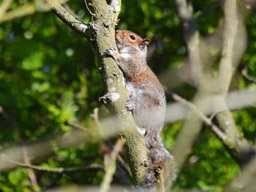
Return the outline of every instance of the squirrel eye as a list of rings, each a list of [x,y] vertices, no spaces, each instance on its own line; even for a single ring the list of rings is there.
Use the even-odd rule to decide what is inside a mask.
[[[133,35],[128,36],[133,40],[135,40],[137,38]]]

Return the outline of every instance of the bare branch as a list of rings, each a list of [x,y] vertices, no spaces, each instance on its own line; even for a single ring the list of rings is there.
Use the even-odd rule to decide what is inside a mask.
[[[21,150],[21,147],[26,147],[27,151],[27,154],[32,164],[42,160],[44,158],[51,156],[55,153],[56,149],[60,150],[71,149],[75,147],[81,146],[83,144],[90,143],[96,140],[101,138],[101,135],[96,133],[96,131],[95,130],[92,134],[88,131],[81,131],[73,130],[71,131],[66,133],[57,137],[58,138],[51,139],[47,141],[42,141],[32,142],[7,149],[1,150],[0,153],[0,172],[2,172],[7,171],[16,167],[18,166],[8,161],[6,161],[6,159],[10,159],[17,162],[24,162],[23,154],[23,150]]]
[[[234,46],[235,39],[237,34],[238,26],[237,4],[237,0],[226,0],[224,3],[224,21],[223,42],[222,57],[221,59],[219,69],[219,83],[218,85],[220,94],[221,93],[226,93],[228,90],[232,77],[233,72],[234,70],[233,66]]]
[[[31,15],[37,12],[43,12],[50,11],[51,9],[51,7],[47,5],[46,5],[44,0],[36,0],[38,1],[34,1],[34,3],[29,3],[22,7],[17,8],[4,14],[1,16],[0,17],[0,23],[2,23],[18,18],[20,18]],[[58,0],[59,3],[64,3],[68,0]]]
[[[0,23],[3,23],[14,19],[23,17],[34,14],[36,11],[35,5],[33,4],[29,4],[23,7],[17,8],[14,10],[6,13],[0,17]]]
[[[244,163],[249,161],[251,157],[255,154],[255,150],[251,147],[247,141],[247,140],[235,137],[232,134],[224,133],[215,125],[213,124],[211,120],[204,115],[195,105],[189,102],[177,95],[172,93],[173,94],[171,94],[174,99],[175,100],[182,103],[187,106],[195,112],[210,128],[213,133],[230,149],[230,154],[240,163]],[[226,115],[222,117],[226,118]]]
[[[227,94],[225,98],[225,104],[226,102],[228,110],[237,110],[243,108],[249,107],[255,104],[256,104],[256,92],[255,90],[243,89],[245,90],[234,91]],[[169,123],[184,119],[188,117],[188,108],[181,104],[177,103],[173,103],[168,105],[165,119],[166,123]],[[211,107],[203,109],[200,109],[201,112],[206,115],[210,115],[222,111],[226,109],[226,106],[221,105],[216,101],[218,101],[220,96],[218,95],[213,95],[200,100],[199,105],[200,106],[205,106],[210,105]],[[172,112],[175,111],[175,113]]]
[[[201,120],[196,114],[194,115],[185,107],[180,106],[176,104],[169,106],[168,104],[166,115],[167,113],[166,120],[168,122],[175,120],[173,119],[177,120],[181,117],[189,119],[185,122],[183,127],[180,131],[177,138],[175,143],[172,148],[173,154],[175,158],[177,166],[180,170],[185,160],[186,155],[191,152],[193,144],[200,130]],[[225,142],[228,147],[235,150],[229,152],[236,154],[234,157],[240,165],[241,164],[245,163],[251,158],[254,153],[254,151],[245,138],[241,137],[239,133],[235,134],[233,132],[237,131],[232,129],[231,129],[229,133],[225,131],[225,135],[227,135]],[[226,101],[229,107],[234,109],[235,107],[239,108],[242,106],[250,106],[256,102],[256,91],[243,90],[232,93],[226,97]],[[201,111],[205,114],[208,115],[221,111],[226,110],[226,106],[219,102],[219,97],[223,98],[223,96],[214,96],[208,98],[206,97],[203,99],[199,97],[193,104]],[[232,126],[225,115],[225,118],[219,121],[222,122],[227,126]],[[218,128],[222,128],[223,124],[218,124]],[[175,111],[175,114],[172,112]]]
[[[74,30],[78,31],[87,38],[92,44],[101,64],[104,87],[106,90],[106,94],[101,97],[103,102],[109,106],[110,111],[115,113],[118,118],[113,121],[113,117],[107,120],[112,122],[109,127],[105,126],[111,122],[107,122],[102,129],[100,135],[97,130],[93,132],[87,131],[73,131],[52,140],[34,145],[28,148],[29,152],[37,157],[32,161],[36,161],[41,156],[48,156],[54,152],[50,143],[53,142],[55,146],[59,147],[60,150],[77,146],[79,142],[80,144],[92,142],[92,140],[96,140],[104,138],[117,133],[121,129],[116,129],[118,124],[122,129],[122,137],[124,138],[127,151],[131,165],[131,169],[134,177],[138,184],[142,182],[147,169],[143,163],[148,160],[147,155],[147,151],[142,137],[136,129],[136,125],[132,116],[125,108],[125,104],[128,98],[126,89],[123,85],[124,80],[123,75],[113,59],[104,57],[104,52],[111,47],[116,47],[115,38],[115,33],[114,29],[116,24],[119,13],[118,7],[121,7],[121,1],[113,1],[112,6],[108,5],[105,0],[92,0],[90,4],[94,10],[95,14],[92,19],[93,21],[86,25],[82,23],[72,15],[61,5],[55,0],[47,0],[48,3],[52,8],[55,14]],[[14,154],[18,149],[17,147],[13,150],[7,150],[2,153],[8,154],[12,160],[13,159],[21,161],[19,153]],[[0,163],[0,169],[5,170],[13,166]],[[36,151],[40,146],[40,153]],[[89,32],[93,30],[93,34]]]
[[[57,16],[73,30],[78,32],[83,36],[87,38],[91,37],[90,36],[90,33],[89,26],[86,24],[82,22],[77,18],[75,16],[68,12],[68,10],[63,7],[57,0],[46,0],[46,1],[50,7],[54,12],[56,16]]]
[[[203,17],[204,17],[211,12],[217,8],[221,5],[221,2],[222,4],[224,0],[220,0],[214,3],[203,12],[196,18],[197,21],[201,19]]]
[[[200,37],[200,56],[201,62],[202,64],[206,63],[208,64],[203,66],[204,70],[208,72],[206,73],[212,73],[210,72],[214,71],[209,68],[214,61],[219,57],[221,51],[222,45],[222,40],[223,26],[222,24],[217,27],[216,32],[205,37]],[[164,73],[160,74],[159,78],[161,82],[164,86],[167,86],[167,89],[172,89],[177,86],[184,82],[196,88],[197,86],[195,82],[191,81],[191,74],[189,65],[190,66],[191,66],[189,58],[186,58],[181,61],[179,61],[174,65],[184,66],[184,67],[177,69],[170,69],[165,71]]]
[[[21,143],[24,142],[23,138],[22,138],[18,128],[15,125],[14,119],[10,117],[10,116],[0,105],[0,115],[2,115],[9,125],[14,131],[18,139]],[[26,170],[28,171],[28,175],[32,184],[32,185],[34,188],[38,187],[38,185],[36,175],[35,175],[33,170],[29,168]],[[23,159],[26,164],[30,165],[30,160],[26,146],[22,146],[21,150],[23,153]]]
[[[254,149],[252,147],[247,140],[242,137],[236,127],[233,117],[231,113],[228,109],[224,100],[224,95],[227,94],[231,81],[233,73],[238,62],[240,58],[236,56],[235,52],[238,44],[236,44],[238,36],[238,27],[242,29],[242,26],[239,26],[239,19],[237,7],[237,1],[231,0],[226,0],[224,3],[224,21],[223,42],[222,55],[219,67],[219,71],[218,82],[216,88],[221,95],[215,103],[223,106],[223,110],[217,113],[215,117],[219,126],[221,130],[223,130],[229,139],[225,144],[230,149],[230,153],[239,164],[244,164],[250,160],[255,153]]]
[[[94,113],[90,115],[93,119],[96,124],[100,127],[102,128],[102,124],[101,126],[99,119],[99,113],[98,115],[99,111],[99,108],[94,108],[93,112]]]
[[[34,188],[38,187],[37,177],[36,176],[33,170],[34,169],[28,168],[27,171],[28,171],[28,175],[32,184],[32,185]],[[27,165],[31,165],[31,163],[28,153],[27,149],[24,145],[23,147],[24,161]]]
[[[193,16],[193,10],[192,5],[188,5],[186,1],[187,0],[175,0],[176,10],[177,8],[178,15],[182,23],[183,28],[184,32],[184,35],[188,50],[190,64],[191,78],[199,88],[202,83],[203,83],[202,74],[202,69],[200,55],[200,35],[196,28],[196,21],[194,17]]]
[[[35,169],[33,170],[41,171],[52,172],[59,173],[76,172],[81,171],[98,170],[104,171],[104,167],[102,165],[94,164],[91,165],[86,167],[77,167],[61,168],[51,167],[53,168],[47,167],[45,167],[33,165],[19,162],[14,161],[10,159],[6,158],[6,161],[8,161],[19,166],[26,168]]]
[[[83,23],[83,20],[71,9],[67,3],[64,3],[63,6],[65,9],[77,19]]]
[[[101,192],[105,192],[109,191],[110,185],[112,181],[113,176],[116,170],[116,163],[117,157],[123,146],[123,143],[121,139],[119,138],[116,143],[112,152],[111,153],[109,158],[107,164],[105,164],[105,174],[103,178],[103,180],[101,184]]]
[[[84,131],[88,131],[88,129],[79,125],[77,125],[69,121],[65,121],[65,125],[67,125],[80,130]]]
[[[203,114],[194,104],[189,102],[183,98],[178,95],[174,93],[168,92],[168,94],[170,94],[174,100],[183,104],[187,106],[195,112],[201,119],[202,120],[209,126],[213,133],[215,133],[217,136],[218,137],[223,141],[227,140],[226,139],[226,136],[216,125],[212,123],[212,121]]]
[[[251,192],[255,191],[255,184],[256,166],[256,157],[254,157],[249,163],[249,164],[244,167],[239,175],[228,184],[223,191],[224,192],[230,192],[230,191],[234,192],[238,192],[242,191]]]
[[[0,17],[2,17],[8,9],[9,8],[11,3],[12,3],[13,0],[4,0],[0,7]]]
[[[118,134],[122,130],[116,125],[119,121],[114,117],[110,117],[99,121],[103,128],[99,130],[98,126],[94,126],[86,128],[81,131],[76,129],[58,136],[58,137],[45,141],[28,142],[24,142],[27,149],[27,152],[31,162],[34,164],[47,158],[51,156],[55,153],[54,147],[60,150],[65,150],[79,147],[82,145],[88,144],[106,139]],[[247,107],[252,105],[256,103],[256,91],[243,90],[227,94],[226,100],[231,109],[239,109],[243,107]],[[8,149],[4,149],[0,151],[0,172],[8,171],[17,167],[17,165],[9,162],[5,160],[7,158],[17,162],[24,162],[24,154],[19,143],[16,147],[12,147]],[[181,104],[177,104],[168,105],[167,110],[166,122],[168,123],[183,119],[188,116],[188,109]],[[206,110],[202,110],[199,108],[206,116],[215,112],[215,109],[211,108]],[[204,106],[205,103],[214,103],[214,97],[201,101]],[[132,140],[129,142],[135,142],[136,147],[138,147],[138,142]],[[0,114],[3,110],[0,106]],[[236,102],[239,100],[241,102]],[[175,111],[175,113],[171,112]],[[138,160],[139,163],[139,157]]]
[[[202,69],[202,65],[200,55],[200,35],[196,27],[196,21],[193,15],[193,9],[192,4],[188,4],[186,0],[175,0],[176,10],[177,8],[178,15],[182,23],[184,34],[185,40],[187,45],[190,68],[191,79],[194,85],[198,88],[199,92],[195,97],[193,102],[196,104],[206,95],[202,92],[201,91],[204,86],[204,81]],[[185,157],[191,152],[193,143],[201,129],[202,123],[200,119],[197,115],[191,112],[189,118],[185,121],[181,130],[178,135],[175,143],[173,147],[173,154],[176,161],[178,171],[182,167],[185,161]]]
[[[247,79],[253,82],[254,83],[256,83],[256,77],[253,77],[248,74],[248,67],[245,67],[242,71],[242,75]]]
[[[91,12],[91,9],[90,11],[89,7],[87,3],[87,0],[84,0],[85,5],[87,10],[90,14],[90,15],[95,16],[95,14]]]

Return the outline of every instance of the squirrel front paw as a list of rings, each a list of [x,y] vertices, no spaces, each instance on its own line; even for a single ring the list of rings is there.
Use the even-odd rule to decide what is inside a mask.
[[[108,49],[104,52],[104,55],[113,56],[115,52],[117,52],[116,48],[112,47]]]
[[[117,50],[115,49],[117,48],[112,47],[108,49],[103,53],[104,56],[108,56],[112,57],[116,62],[120,61],[117,59],[119,58],[119,54]]]
[[[127,110],[132,112],[136,109],[136,105],[132,102],[128,100],[125,105],[125,106],[127,109]]]

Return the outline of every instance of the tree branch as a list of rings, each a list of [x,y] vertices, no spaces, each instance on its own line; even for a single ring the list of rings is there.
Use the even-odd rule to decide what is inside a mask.
[[[239,36],[237,36],[238,32],[239,22],[237,6],[237,1],[231,0],[226,0],[224,3],[224,23],[222,56],[220,61],[219,70],[218,83],[216,88],[221,95],[217,101],[218,105],[223,105],[224,110],[217,113],[215,117],[219,127],[224,131],[228,138],[228,141],[223,143],[228,147],[230,153],[239,164],[243,164],[248,162],[255,153],[254,149],[251,146],[248,141],[241,136],[236,127],[233,117],[231,113],[228,109],[224,100],[224,96],[227,94],[232,78],[233,73],[235,69],[237,61],[235,61],[235,56],[236,46],[235,42]]]
[[[114,147],[113,151],[112,151],[108,160],[107,164],[105,164],[105,174],[103,178],[103,180],[101,184],[101,192],[105,192],[109,191],[110,185],[112,181],[113,176],[116,170],[116,163],[117,157],[123,146],[123,143],[121,139],[118,139]]]
[[[182,103],[187,106],[197,114],[210,128],[213,133],[228,147],[229,151],[234,158],[239,162],[237,163],[244,163],[249,161],[251,157],[255,154],[255,150],[251,147],[247,141],[247,140],[234,137],[235,136],[225,133],[223,133],[217,126],[213,124],[211,120],[204,115],[194,104],[189,102],[177,95],[173,93],[169,94],[172,95],[173,99],[177,101]]]
[[[88,129],[79,125],[77,125],[69,121],[65,121],[65,125],[67,125],[80,130],[83,131],[88,131]]]
[[[246,66],[242,71],[242,75],[247,79],[250,81],[253,81],[251,82],[256,83],[256,77],[253,77],[248,74],[248,67]]]
[[[192,4],[188,4],[186,0],[175,0],[175,3],[178,15],[182,23],[184,35],[188,50],[188,58],[190,65],[190,72],[191,76],[190,77],[193,83],[198,89],[199,91],[195,97],[193,102],[197,105],[199,101],[203,98],[205,94],[201,91],[204,84],[204,80],[202,70],[202,65],[200,55],[200,35],[196,28],[196,21],[193,15],[193,9]],[[199,133],[201,129],[202,123],[200,119],[197,115],[190,112],[189,118],[184,122],[183,126],[178,135],[175,143],[173,147],[173,152],[174,158],[177,164],[177,169],[180,170],[184,163],[187,155],[191,152],[194,141]]]
[[[91,36],[90,32],[92,32],[89,29],[89,25],[86,24],[82,22],[72,14],[59,3],[58,0],[46,0],[46,1],[51,9],[52,9],[56,16],[57,16],[66,24],[73,30],[79,33],[83,36],[87,38],[90,38]]]
[[[226,0],[224,3],[224,22],[223,41],[222,56],[219,67],[219,83],[218,85],[220,94],[221,93],[225,93],[228,91],[232,77],[232,76],[234,69],[232,63],[233,65],[234,44],[237,33],[238,27],[237,3],[237,1],[235,0]]]
[[[79,129],[75,129],[51,139],[45,141],[27,142],[29,141],[23,142],[27,150],[28,155],[32,164],[42,161],[47,158],[55,154],[54,148],[60,150],[65,150],[79,147],[82,145],[86,145],[106,139],[118,134],[121,130],[119,126],[115,126],[119,120],[113,117],[108,118],[104,119],[99,122],[102,127],[100,129],[98,125],[86,128],[83,127],[83,132]],[[19,166],[17,165],[6,161],[6,158],[10,159],[14,161],[24,163],[24,156],[21,144],[15,144],[17,145],[8,149],[4,149],[0,151],[0,172],[6,172]],[[228,94],[226,100],[232,110],[239,109],[250,106],[256,103],[256,91],[244,90]],[[188,109],[181,104],[177,104],[168,105],[167,110],[166,122],[168,123],[183,119],[188,116]],[[214,97],[201,101],[203,103],[198,106],[204,105],[207,103],[214,103]],[[207,115],[211,114],[215,112],[213,108],[211,108],[206,110],[202,110],[203,113]],[[0,107],[0,113],[4,110]],[[136,143],[133,145],[140,145],[134,141]],[[175,114],[170,112],[175,111]],[[235,102],[239,100],[241,102]]]
[[[44,12],[52,10],[50,9],[52,8],[45,4],[45,0],[37,0],[33,2],[35,3],[29,3],[22,7],[17,8],[11,11],[5,13],[7,7],[8,0],[7,1],[3,1],[7,3],[5,4],[3,4],[3,10],[1,10],[0,9],[0,13],[2,11],[2,15],[0,14],[0,23],[2,23],[18,18],[20,18],[31,15],[37,12]],[[66,2],[68,0],[58,0],[58,4],[59,2],[61,4]]]
[[[124,78],[122,73],[112,58],[104,57],[104,52],[111,47],[116,47],[114,30],[117,23],[118,16],[121,9],[121,0],[112,0],[110,7],[105,0],[90,0],[91,5],[94,14],[91,21],[88,25],[82,25],[83,26],[81,30],[81,23],[67,13],[65,9],[54,0],[46,0],[53,8],[55,14],[74,30],[82,32],[86,29],[85,32],[90,31],[88,36],[84,35],[92,44],[101,64],[101,70],[103,78],[103,82],[106,94],[100,98],[107,105],[111,112],[117,115],[123,131],[122,134],[129,158],[132,170],[135,180],[139,183],[143,181],[146,170],[143,162],[148,161],[146,148],[142,137],[136,129],[136,125],[130,112],[126,111],[125,104],[128,98],[126,88],[123,86]]]
[[[233,121],[232,114],[228,111],[223,99],[224,95],[226,94],[230,84],[233,70],[232,66],[232,62],[237,64],[244,50],[244,46],[239,47],[239,42],[242,40],[246,45],[246,40],[244,37],[244,28],[242,19],[238,19],[236,7],[236,1],[233,0],[225,1],[226,5],[224,11],[226,15],[224,26],[223,39],[222,52],[222,56],[219,73],[218,85],[214,88],[212,85],[214,81],[212,80],[208,82],[203,82],[202,85],[196,95],[193,102],[200,110],[205,111],[209,106],[208,102],[205,106],[200,101],[214,93],[214,90],[219,89],[221,94],[215,105],[223,109],[224,111],[217,113],[216,117],[219,118],[218,123],[218,127],[224,131],[227,138],[224,143],[228,148],[231,155],[240,163],[244,163],[248,161],[255,152],[249,144],[247,140],[241,137],[239,133],[236,129]],[[180,169],[184,162],[186,155],[191,152],[193,144],[201,128],[201,123],[199,118],[192,113],[188,115],[189,119],[185,121],[183,126],[177,137],[175,145],[173,147],[173,152],[175,159],[178,161],[177,164]],[[192,17],[189,13],[189,8],[185,1],[180,0],[176,0],[178,3],[178,12],[181,20],[185,21]],[[191,26],[191,30],[187,29],[187,34],[194,30],[192,25],[185,25],[185,27]],[[242,32],[237,32],[238,25]],[[211,75],[210,71],[206,71],[206,74]],[[225,62],[230,62],[231,57],[231,65]],[[236,45],[234,42],[234,38],[236,38]],[[232,5],[228,5],[227,3],[231,3],[232,1]],[[239,52],[234,55],[234,51]],[[184,27],[184,21],[182,26]],[[199,50],[196,50],[197,53]]]
[[[202,74],[202,66],[200,56],[200,35],[196,28],[196,20],[193,16],[193,9],[192,5],[188,4],[187,4],[186,0],[175,0],[175,3],[178,15],[182,23],[184,35],[188,50],[188,55],[190,63],[190,66],[191,78],[198,87],[203,83]]]
[[[211,12],[221,5],[221,2],[222,4],[224,0],[220,0],[214,3],[203,12],[196,18],[196,21],[200,20],[203,16],[204,17]]]
[[[186,106],[187,106],[197,114],[201,119],[203,121],[208,125],[213,133],[217,135],[216,136],[224,142],[226,140],[226,136],[216,125],[212,123],[212,121],[203,114],[193,103],[189,102],[183,98],[178,95],[174,93],[168,92],[169,96],[170,94],[174,100],[183,104]]]
[[[225,103],[227,104],[227,108],[230,110],[237,110],[243,108],[250,107],[255,104],[256,104],[256,90],[252,90],[244,89],[245,90],[234,91],[227,94],[225,98]],[[188,116],[188,108],[181,104],[177,103],[173,103],[168,105],[165,119],[166,123],[170,123],[187,118]],[[213,103],[215,103],[214,107],[204,108],[206,109],[200,109],[201,112],[206,115],[210,115],[224,110],[226,109],[226,105],[224,109],[223,105],[219,104],[218,101],[220,96],[218,95],[214,95],[205,98],[199,101],[199,104],[195,107],[200,108],[197,106],[204,106],[211,105],[211,107]],[[172,112],[175,111],[175,113]]]
[[[2,17],[8,9],[10,7],[10,3],[11,4],[13,0],[7,0],[3,1],[0,7],[0,17]]]
[[[255,183],[256,167],[256,157],[254,157],[249,163],[249,164],[244,167],[239,175],[234,179],[224,188],[223,192],[230,192],[230,191],[234,192],[238,192],[242,191],[251,192],[255,191],[255,187],[256,187]]]
[[[19,142],[23,143],[24,141],[20,133],[18,128],[16,126],[13,118],[11,118],[9,114],[5,112],[1,105],[0,107],[0,115],[2,115],[7,122],[12,129],[13,127],[14,133],[15,133],[17,137]],[[28,175],[32,184],[33,187],[36,188],[38,187],[37,179],[35,174],[34,173],[32,169],[28,168],[27,171],[28,171]],[[26,146],[22,146],[21,149],[21,150],[23,153],[23,159],[25,163],[29,165],[30,163],[30,159],[28,155],[28,152]]]
[[[145,174],[147,169],[144,165],[144,161],[148,161],[147,155],[147,151],[142,137],[136,129],[136,125],[132,116],[131,113],[126,111],[125,104],[128,98],[127,91],[123,84],[124,80],[123,74],[115,62],[112,58],[103,57],[105,51],[111,47],[116,47],[115,38],[115,33],[114,29],[116,24],[120,9],[121,5],[121,1],[112,1],[110,8],[106,3],[105,0],[92,0],[91,5],[94,10],[95,16],[93,16],[93,23],[90,23],[94,31],[94,37],[95,41],[92,42],[94,49],[98,56],[99,60],[102,65],[102,74],[104,86],[106,94],[100,98],[107,106],[112,113],[116,114],[120,123],[119,125],[122,129],[122,135],[127,151],[128,158],[130,162],[131,170],[135,179],[136,183],[141,183],[144,179]]]
[[[76,172],[81,171],[98,170],[104,171],[104,167],[102,165],[94,164],[91,165],[86,167],[75,167],[63,168],[57,167],[59,168],[54,167],[50,168],[51,167],[45,167],[39,166],[28,164],[23,163],[14,161],[10,159],[6,158],[6,162],[7,161],[22,167],[27,168],[33,169],[39,171],[51,172],[58,173]]]

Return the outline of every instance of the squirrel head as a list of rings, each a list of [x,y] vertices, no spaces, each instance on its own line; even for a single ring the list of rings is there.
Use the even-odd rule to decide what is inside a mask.
[[[133,32],[125,30],[117,30],[116,33],[116,40],[119,51],[121,51],[124,49],[128,49],[130,54],[140,52],[144,55],[146,55],[147,51],[147,45],[148,45],[150,41],[148,38],[142,39],[140,36]]]

